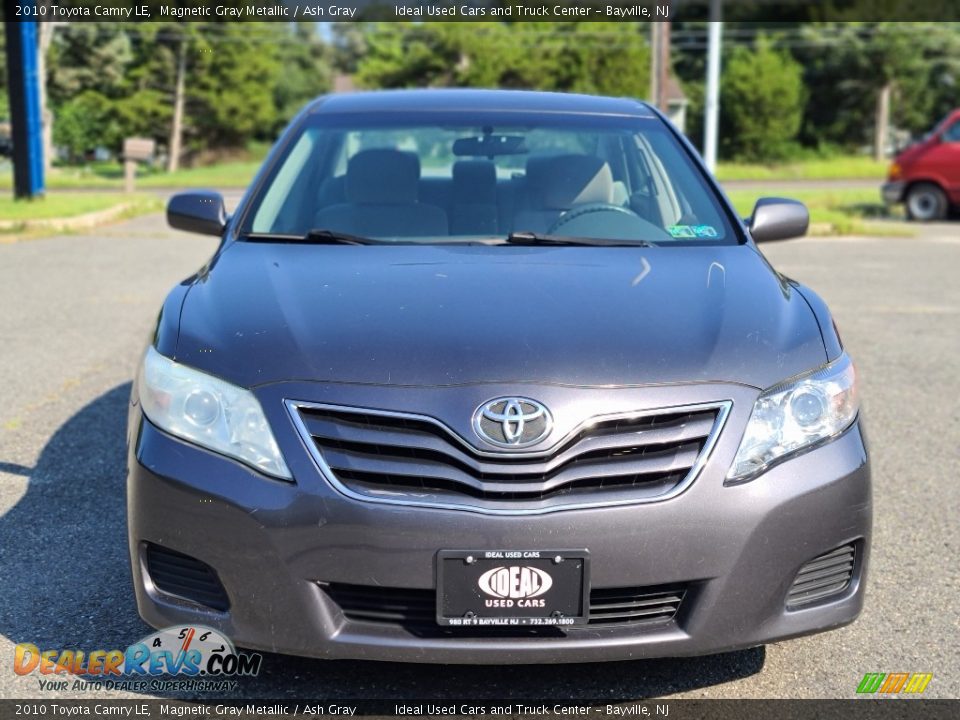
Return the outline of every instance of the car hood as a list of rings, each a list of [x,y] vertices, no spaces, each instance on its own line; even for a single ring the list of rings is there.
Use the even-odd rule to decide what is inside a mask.
[[[897,153],[894,159],[897,164],[901,166],[901,169],[905,169],[910,165],[919,159],[932,147],[938,144],[932,136],[929,136],[907,146]]]
[[[486,382],[547,383],[594,386],[721,381],[764,387],[826,362],[827,357],[815,317],[806,302],[751,246],[627,248],[478,246],[327,246],[238,242],[227,247],[197,278],[183,304],[176,360],[247,387],[282,381],[313,381],[428,386]]]

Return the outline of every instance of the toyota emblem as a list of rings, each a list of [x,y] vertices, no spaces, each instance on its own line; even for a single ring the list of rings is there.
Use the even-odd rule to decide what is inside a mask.
[[[521,448],[537,444],[549,434],[552,428],[552,418],[547,408],[537,401],[528,398],[516,397],[500,397],[482,404],[475,412],[473,418],[473,428],[479,437],[494,446],[506,448]]]

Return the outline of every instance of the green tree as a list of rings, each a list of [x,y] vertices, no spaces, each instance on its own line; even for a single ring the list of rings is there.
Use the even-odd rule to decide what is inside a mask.
[[[948,24],[944,25],[939,24],[930,28],[925,35],[928,46],[927,54],[929,83],[928,88],[931,95],[931,106],[930,117],[934,119],[942,118],[951,110],[960,106],[960,33],[955,25]],[[895,107],[895,118],[899,109]],[[928,126],[932,128],[932,119]]]
[[[389,88],[446,85],[452,85],[454,69],[460,58],[461,33],[456,33],[454,25],[450,24],[446,31],[440,24],[418,24],[383,22],[370,25],[365,40],[366,54],[357,61],[357,80],[362,86],[370,88]]]
[[[853,149],[872,142],[883,148],[886,123],[917,133],[930,128],[935,114],[937,90],[944,72],[957,78],[956,54],[958,49],[955,29],[928,23],[821,23],[803,28],[807,46],[798,50],[798,57],[805,66],[805,80],[814,93],[806,112],[803,135],[808,145],[825,143]],[[882,95],[886,96],[889,107],[888,115],[882,115]]]
[[[311,22],[297,22],[288,26],[288,37],[278,39],[278,61],[282,70],[277,78],[273,91],[273,100],[276,108],[278,124],[282,125],[292,118],[306,102],[328,91],[331,85],[331,67],[333,63],[333,53],[316,32],[315,24]]]
[[[116,126],[112,119],[112,102],[96,90],[86,90],[62,105],[59,110],[54,128],[54,143],[65,149],[72,161],[82,160],[86,154],[103,145],[108,145],[115,141]]]
[[[369,24],[364,22],[332,23],[332,65],[337,71],[351,76],[357,72],[360,60],[367,54],[367,40]]]
[[[274,130],[277,117],[273,91],[282,70],[277,51],[280,42],[279,29],[270,23],[203,23],[200,28],[201,38],[190,47],[186,110],[189,147],[194,149],[243,147],[250,138],[269,136]]]
[[[58,29],[51,46],[48,70],[48,86],[51,102],[58,107],[87,90],[93,90],[108,98],[122,97],[125,93],[126,75],[134,57],[131,38],[120,23],[68,23]]]
[[[113,119],[117,126],[116,136],[110,147],[119,148],[124,138],[133,136],[153,138],[162,145],[167,142],[172,112],[169,94],[159,89],[146,87],[137,89],[121,100],[112,101]]]
[[[118,151],[125,135],[129,134],[123,120],[124,98],[130,94],[130,73],[136,62],[135,44],[136,36],[129,35],[118,23],[63,23],[54,35],[48,55],[47,74],[48,98],[53,110],[53,142],[66,150],[70,159],[77,162],[96,147],[106,147]]]
[[[474,23],[377,23],[369,27],[364,39],[364,53],[356,58],[358,82],[372,88],[433,86],[526,88],[643,97],[649,89],[649,48],[638,26],[631,23],[518,23],[478,22]],[[358,44],[353,37],[351,48]]]
[[[144,23],[128,27],[118,23],[66,23],[54,36],[49,65],[50,95],[57,117],[55,133],[76,158],[90,148],[90,125],[77,108],[109,107],[107,119],[94,146],[103,145],[119,152],[123,138],[134,135],[153,137],[163,149],[170,144],[179,76],[182,80],[183,114],[181,135],[187,156],[243,147],[251,140],[273,140],[280,124],[289,119],[307,100],[329,89],[330,54],[312,23],[186,23]]]
[[[791,153],[801,126],[806,98],[806,92],[803,82],[803,69],[788,53],[774,49],[768,39],[760,36],[753,50],[737,46],[726,59],[721,81],[721,149],[726,157],[751,161],[772,161],[784,159]]]
[[[538,82],[530,83],[530,87],[582,93],[643,98],[650,93],[650,50],[643,26],[635,23],[601,22],[581,22],[577,23],[547,23],[540,37],[531,37],[525,44],[525,52],[514,60],[517,66],[523,68],[525,63],[524,56],[530,56],[538,47],[543,47],[544,59],[540,64],[532,66],[533,70],[542,74]],[[519,23],[512,26],[515,33],[527,33],[527,24]]]
[[[138,26],[138,32],[131,36],[133,57],[124,79],[123,98],[114,102],[114,117],[120,129],[118,142],[114,146],[117,150],[124,137],[138,136],[152,138],[169,153],[169,142],[173,112],[174,92],[176,81],[177,42],[184,32],[190,33],[193,25],[186,23],[175,26],[167,24],[144,23]]]

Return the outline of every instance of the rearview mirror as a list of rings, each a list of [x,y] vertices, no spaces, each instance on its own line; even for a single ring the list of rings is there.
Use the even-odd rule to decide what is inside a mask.
[[[754,241],[758,243],[790,239],[800,237],[806,234],[809,224],[809,212],[803,203],[790,199],[769,197],[771,198],[760,198],[756,203],[751,217],[749,221],[749,231]]]
[[[455,140],[452,147],[454,155],[458,157],[485,157],[492,158],[498,156],[526,154],[528,151],[525,145],[525,138],[521,136],[497,135],[485,135],[478,137],[462,137]]]
[[[170,198],[167,207],[167,222],[171,227],[188,232],[218,236],[222,235],[227,222],[227,217],[223,197],[215,191],[201,190],[176,194]]]

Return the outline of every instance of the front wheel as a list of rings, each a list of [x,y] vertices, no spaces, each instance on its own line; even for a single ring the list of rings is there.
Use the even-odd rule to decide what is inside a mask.
[[[908,190],[905,203],[908,219],[924,222],[936,221],[945,219],[948,211],[948,203],[945,194],[937,185],[930,183],[920,183],[913,186]]]

